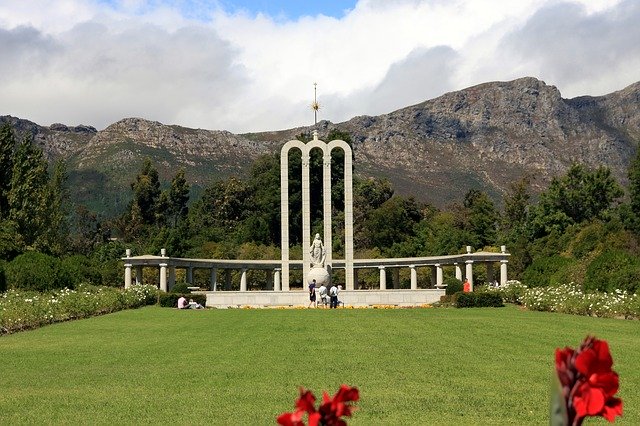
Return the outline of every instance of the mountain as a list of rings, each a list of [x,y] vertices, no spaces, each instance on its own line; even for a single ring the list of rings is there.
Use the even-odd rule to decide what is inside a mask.
[[[320,122],[317,126],[321,140],[333,129],[349,132],[353,140],[355,173],[364,176],[388,177],[399,194],[411,195],[440,207],[460,200],[471,187],[487,191],[498,203],[511,182],[528,175],[535,191],[546,187],[552,177],[563,173],[574,161],[593,167],[608,165],[620,182],[626,183],[626,171],[640,140],[640,82],[608,95],[563,99],[557,88],[535,78],[527,77],[507,82],[491,82],[478,85],[379,116],[359,116],[342,123]],[[123,119],[100,131],[88,126],[70,127],[60,124],[44,127],[28,121],[5,115],[0,121],[10,121],[21,134],[30,133],[51,160],[61,158],[68,161],[72,198],[108,215],[120,212],[131,196],[129,186],[145,157],[151,157],[164,180],[169,180],[183,166],[196,193],[213,180],[234,175],[245,176],[251,161],[264,154],[278,152],[283,143],[301,134],[310,134],[314,126],[277,131],[236,135],[228,132],[187,128],[134,118]]]

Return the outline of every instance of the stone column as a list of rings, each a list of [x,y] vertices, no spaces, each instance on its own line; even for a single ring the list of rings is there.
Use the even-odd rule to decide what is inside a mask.
[[[429,269],[431,269],[431,276],[430,283],[430,287],[435,287],[437,284],[437,269],[435,265]]]
[[[379,266],[379,276],[380,286],[380,290],[386,290],[386,271],[384,266]]]
[[[326,251],[325,264],[326,268],[331,274],[332,270],[332,222],[331,183],[331,152],[325,149],[323,151],[323,243]],[[313,138],[317,139],[317,133],[315,133]]]
[[[345,278],[346,290],[354,290],[354,285],[353,273],[354,257],[353,234],[353,194],[352,171],[352,152],[350,146],[342,140],[340,145],[344,151],[344,210],[345,232]]]
[[[443,285],[443,270],[441,265],[439,264],[437,264],[435,265],[436,269],[436,285],[435,283],[436,288],[441,288]]]
[[[125,289],[130,288],[132,284],[132,264],[130,263],[126,263],[124,264],[125,270],[124,281]]]
[[[393,287],[395,289],[399,289],[400,287],[400,269],[396,267],[392,269],[392,273]]]
[[[468,260],[464,263],[466,263],[466,271],[465,278],[469,280],[471,291],[473,291],[473,284],[474,286],[473,279],[473,269],[472,264],[473,266],[473,262],[472,260]]]
[[[281,269],[277,268],[275,268],[273,273],[274,277],[274,291],[281,291],[281,278],[280,280]]]
[[[411,286],[412,291],[417,289],[417,273],[416,266],[414,265],[410,265]]]
[[[193,267],[189,266],[186,270],[186,281],[189,286],[193,285]]]
[[[508,260],[502,260],[500,266],[500,286],[505,285],[508,279],[507,274],[507,266]]]
[[[162,263],[159,265],[160,269],[160,290],[166,292],[168,291],[167,282],[167,263]]]
[[[461,266],[457,263],[454,263],[455,269],[455,278],[456,278],[461,281],[463,280],[463,275]]]
[[[247,291],[247,270],[246,268],[242,268],[240,284],[240,291]]]
[[[283,147],[281,154],[281,163],[280,167],[281,177],[281,216],[281,263],[283,274],[283,285],[288,292],[289,288],[289,219],[288,168],[288,153],[290,148]],[[289,141],[286,145],[292,144]]]
[[[358,276],[358,272],[355,268],[354,270],[354,289],[359,289]]]
[[[217,291],[217,268],[213,267],[210,272],[210,289],[213,291]]]
[[[273,290],[273,273],[272,271],[267,269],[266,271],[265,269],[266,279],[266,290]]]
[[[310,215],[310,172],[309,168],[310,156],[306,149],[302,154],[302,228],[303,236],[302,241],[303,263],[303,272],[302,285],[303,289],[306,288],[306,282],[310,269],[310,255],[309,251],[311,235],[310,224],[311,220]]]

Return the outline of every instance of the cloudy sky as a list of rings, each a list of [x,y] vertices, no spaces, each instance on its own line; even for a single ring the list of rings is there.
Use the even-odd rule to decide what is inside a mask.
[[[340,123],[357,115],[379,115],[482,82],[533,76],[558,87],[565,97],[608,94],[640,80],[640,0],[370,0],[346,1],[190,0],[0,0],[0,115],[13,115],[47,125],[58,122],[70,125],[87,124],[102,129],[123,117],[138,117],[196,128],[223,129],[238,133],[281,129],[313,124],[314,81],[321,106],[318,118]]]

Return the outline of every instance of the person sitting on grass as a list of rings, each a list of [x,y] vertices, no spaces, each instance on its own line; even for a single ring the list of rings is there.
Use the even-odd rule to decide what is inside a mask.
[[[190,307],[188,303],[186,298],[183,296],[181,296],[178,300],[178,309],[189,309]]]
[[[204,309],[204,306],[196,302],[192,299],[190,299],[189,302],[188,307],[192,309]]]

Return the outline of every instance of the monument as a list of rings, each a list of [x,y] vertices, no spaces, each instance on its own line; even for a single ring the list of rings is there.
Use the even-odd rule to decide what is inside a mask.
[[[353,200],[352,177],[352,148],[343,140],[333,140],[328,143],[318,139],[318,132],[314,131],[313,140],[306,143],[296,140],[287,141],[281,149],[281,248],[282,276],[281,281],[282,291],[290,291],[289,280],[290,263],[289,242],[289,169],[288,165],[289,151],[293,149],[300,149],[302,156],[302,237],[303,247],[309,247],[309,250],[303,250],[303,282],[311,282],[314,278],[319,285],[319,278],[326,279],[326,284],[331,282],[333,257],[332,248],[331,187],[331,151],[336,148],[344,150],[344,230],[345,240],[344,244],[345,290],[354,290],[353,255]],[[323,156],[323,187],[322,191],[323,213],[323,240],[318,233],[311,243],[310,192],[310,177],[309,172],[310,154],[313,149],[321,149]]]

